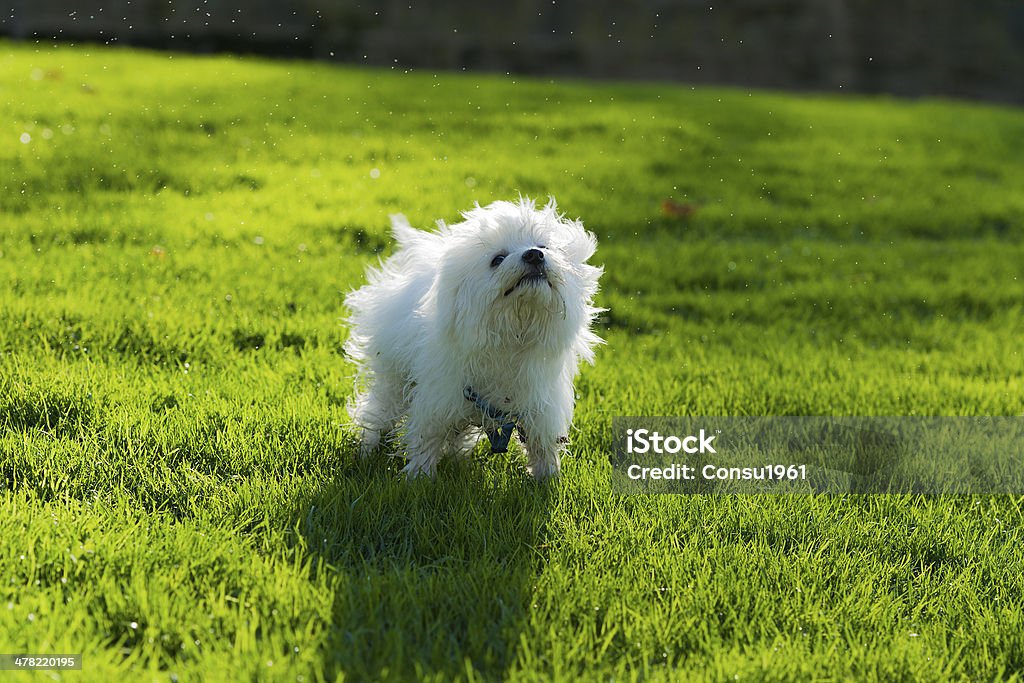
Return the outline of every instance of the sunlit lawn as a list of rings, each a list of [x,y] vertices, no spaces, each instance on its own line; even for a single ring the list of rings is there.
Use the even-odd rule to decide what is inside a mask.
[[[1024,668],[1024,581],[1020,497],[641,497],[612,493],[608,459],[614,415],[1019,415],[1024,413],[1024,113],[950,102],[796,96],[672,85],[631,85],[340,68],[309,64],[0,43],[0,567],[0,652],[82,652],[83,670],[64,679],[560,679],[1019,679]],[[343,354],[342,298],[390,245],[387,214],[400,211],[424,228],[474,204],[518,195],[553,196],[600,237],[604,348],[579,378],[576,428],[562,481],[544,487],[526,479],[516,453],[443,468],[437,481],[403,482],[396,463],[357,463],[345,409],[354,370]]]

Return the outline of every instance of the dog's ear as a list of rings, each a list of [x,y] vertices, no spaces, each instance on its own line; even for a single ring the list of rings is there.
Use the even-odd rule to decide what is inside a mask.
[[[453,259],[442,267],[438,276],[435,280],[428,295],[431,306],[437,314],[437,319],[449,343],[456,347],[478,348],[485,344],[487,332],[485,322],[478,319],[480,302],[476,301],[478,294],[468,273],[461,272],[463,264],[458,263]]]
[[[438,234],[416,229],[411,225],[403,214],[391,214],[392,234],[400,250],[414,250],[423,249],[438,250],[441,245],[441,239]]]
[[[585,263],[596,252],[597,244],[597,238],[593,233],[585,229],[582,223],[576,220],[563,220],[558,226],[555,233],[563,251],[568,258],[575,263],[580,264]]]

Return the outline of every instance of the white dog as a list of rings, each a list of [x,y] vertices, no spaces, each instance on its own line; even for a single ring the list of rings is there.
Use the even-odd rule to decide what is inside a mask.
[[[345,350],[360,366],[361,389],[350,406],[351,417],[362,429],[361,454],[368,455],[378,447],[382,434],[395,432],[403,442],[408,460],[404,470],[408,476],[434,475],[441,455],[468,451],[485,432],[495,452],[504,452],[514,429],[527,452],[529,471],[537,478],[559,475],[561,452],[567,442],[574,408],[573,382],[580,359],[593,363],[593,346],[602,342],[589,328],[599,310],[591,304],[603,269],[585,263],[596,249],[596,238],[578,222],[561,217],[553,199],[541,210],[525,198],[516,203],[501,201],[463,213],[464,222],[450,226],[439,220],[437,232],[416,231],[401,214],[391,218],[398,250],[378,268],[368,270],[368,284],[346,296],[351,334]]]

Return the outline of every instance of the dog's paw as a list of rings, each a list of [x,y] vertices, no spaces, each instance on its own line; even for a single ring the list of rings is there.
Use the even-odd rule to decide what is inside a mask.
[[[424,476],[430,479],[434,479],[436,475],[436,464],[432,461],[426,460],[410,459],[402,470],[408,480],[412,480]]]
[[[560,460],[557,453],[551,456],[538,458],[530,457],[526,470],[535,480],[543,480],[554,479],[560,477]]]
[[[362,429],[361,441],[359,451],[359,458],[364,459],[368,458],[376,453],[379,447],[381,439],[381,434],[378,430]]]

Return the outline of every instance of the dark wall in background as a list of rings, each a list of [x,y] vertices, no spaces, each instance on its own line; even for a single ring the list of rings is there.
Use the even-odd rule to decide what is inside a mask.
[[[558,0],[487,2],[401,0],[378,2],[311,0],[99,0],[76,2],[41,0],[7,0],[0,10],[0,34],[24,40],[92,41],[204,52],[226,51],[324,59],[415,68],[484,70],[516,73],[669,80],[794,89],[966,97],[1024,103],[1024,0],[735,0],[719,3],[714,0]]]

